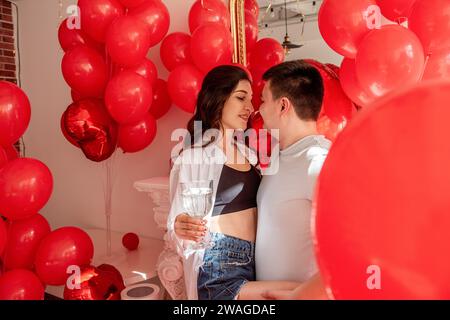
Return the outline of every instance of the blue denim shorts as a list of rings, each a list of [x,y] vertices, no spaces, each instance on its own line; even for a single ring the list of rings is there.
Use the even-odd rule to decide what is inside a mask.
[[[255,247],[255,243],[218,233],[211,233],[211,238],[215,244],[213,248],[205,250],[204,263],[199,271],[198,280],[198,296],[199,300],[233,300],[238,294],[242,286],[249,281],[255,281]]]

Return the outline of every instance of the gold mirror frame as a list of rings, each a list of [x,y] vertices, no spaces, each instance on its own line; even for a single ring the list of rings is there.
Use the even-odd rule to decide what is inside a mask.
[[[231,29],[233,41],[233,63],[238,63],[244,66],[247,66],[247,52],[246,45],[245,22],[245,0],[230,0],[229,5],[231,20]]]

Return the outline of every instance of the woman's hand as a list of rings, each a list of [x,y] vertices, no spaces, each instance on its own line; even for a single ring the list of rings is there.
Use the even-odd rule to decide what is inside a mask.
[[[201,219],[191,217],[185,213],[179,214],[176,218],[175,222],[174,227],[175,232],[178,237],[184,240],[189,240],[197,242],[201,241],[206,234],[206,221]]]

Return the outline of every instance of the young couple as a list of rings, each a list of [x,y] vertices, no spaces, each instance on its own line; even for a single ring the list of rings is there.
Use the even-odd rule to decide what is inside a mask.
[[[205,78],[198,97],[195,115],[188,124],[188,130],[193,138],[177,159],[171,172],[170,186],[172,203],[168,221],[169,235],[183,261],[187,295],[189,299],[214,300],[281,298],[307,297],[308,291],[314,294],[311,298],[325,298],[315,260],[311,230],[311,206],[316,180],[329,149],[331,143],[316,132],[316,123],[323,100],[323,83],[319,71],[303,61],[293,61],[280,64],[267,71],[263,77],[266,82],[262,95],[260,111],[266,128],[278,130],[279,151],[272,155],[271,164],[276,162],[277,170],[261,177],[261,172],[256,166],[256,160],[248,148],[231,137],[229,132],[242,132],[248,129],[248,122],[253,112],[251,82],[248,75],[243,69],[233,66],[220,66],[210,71]],[[212,207],[205,219],[198,219],[188,216],[183,205],[180,182],[213,180]],[[208,231],[214,245],[210,249],[190,250],[190,244],[201,241]],[[219,136],[204,138],[211,129],[221,132]],[[194,126],[201,122],[201,133],[194,134]]]

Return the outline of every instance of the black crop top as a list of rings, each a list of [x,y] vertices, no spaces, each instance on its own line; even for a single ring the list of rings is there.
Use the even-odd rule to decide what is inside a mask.
[[[258,188],[261,181],[261,177],[256,168],[255,169],[252,165],[250,171],[240,171],[224,165],[222,171],[218,185],[215,202],[212,215],[213,216],[235,212],[251,208],[255,208],[257,204],[256,200]]]

